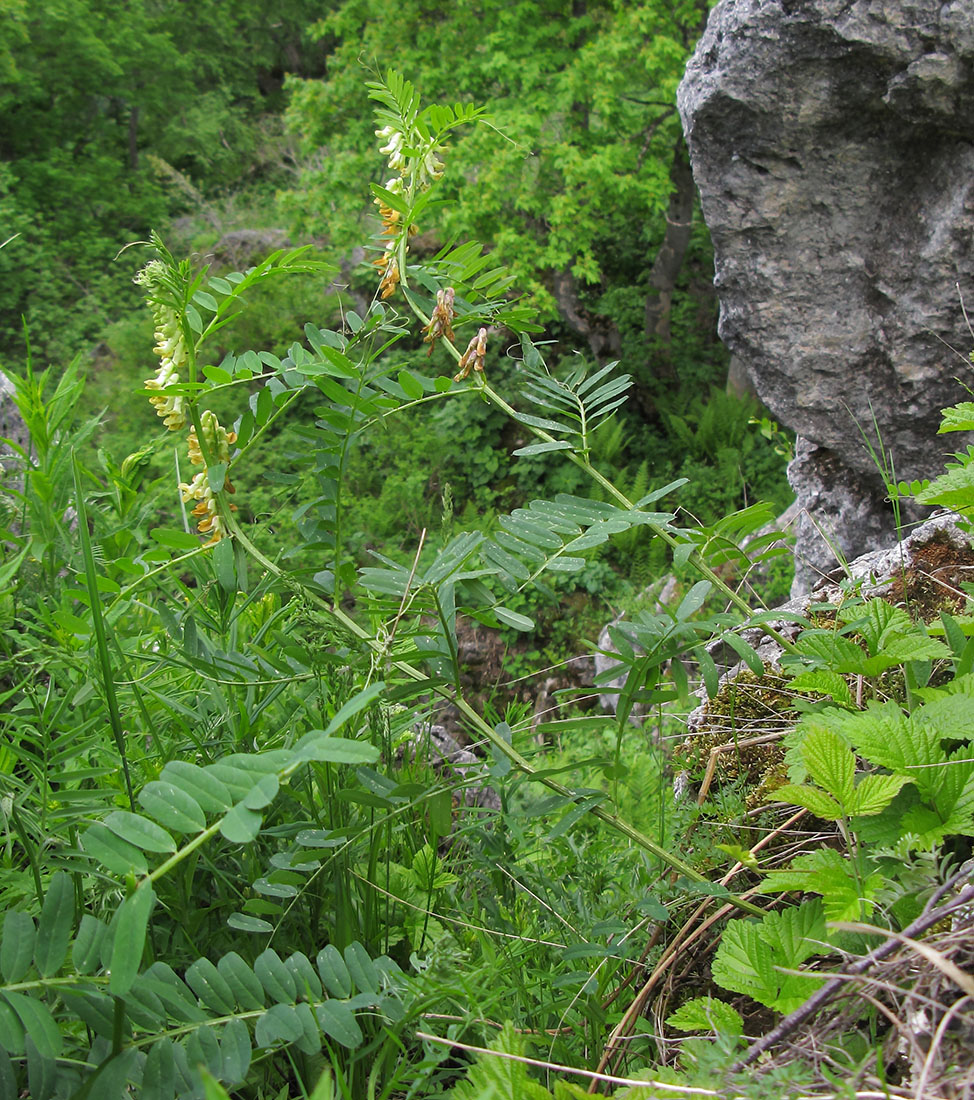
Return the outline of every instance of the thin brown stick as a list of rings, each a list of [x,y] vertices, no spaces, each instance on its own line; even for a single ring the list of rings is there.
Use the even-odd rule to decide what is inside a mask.
[[[675,961],[681,950],[685,950],[722,917],[730,912],[730,907],[724,906],[714,914],[694,932],[689,932],[694,923],[704,912],[709,902],[704,900],[696,909],[664,952],[655,969],[636,995],[623,1017],[610,1036],[598,1066],[600,1072],[604,1069],[621,1046],[623,1038],[629,1031],[635,1019],[640,1015],[649,995],[662,975]],[[758,841],[750,850],[751,855],[755,854],[796,823],[808,812],[803,808],[795,812],[784,822]],[[738,862],[720,879],[720,884],[726,886],[745,866]]]

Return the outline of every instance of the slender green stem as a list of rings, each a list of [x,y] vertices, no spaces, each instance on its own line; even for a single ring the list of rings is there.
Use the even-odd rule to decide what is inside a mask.
[[[82,548],[90,610],[96,641],[96,650],[105,693],[111,728],[119,755],[131,810],[135,813],[135,802],[128,761],[127,752],[109,652],[105,625],[97,582],[97,574],[88,525],[87,510],[81,483],[79,464],[75,455],[72,460],[76,509],[78,516],[78,530]]]
[[[524,773],[554,792],[574,801],[578,794],[547,775],[539,775],[529,761],[511,745],[507,743],[465,699],[444,685],[432,684],[427,674],[410,663],[389,657],[385,644],[374,638],[341,609],[310,590],[302,589],[304,593],[314,599],[351,634],[388,660],[390,665],[415,683],[429,684],[429,689],[452,703],[480,735]],[[678,857],[663,848],[618,816],[594,804],[589,810],[593,815],[691,881],[711,885],[710,880]],[[230,520],[234,535],[245,549],[266,569],[290,586],[299,586],[258,549],[240,528],[232,516]],[[764,910],[735,895],[728,895],[727,902],[752,915],[762,915]]]
[[[706,563],[698,551],[694,550],[689,556],[688,562],[739,610],[749,617],[753,614],[751,606]],[[569,450],[563,452],[574,464],[599,485],[626,510],[633,511],[636,506],[620,490],[591,464],[586,455]],[[482,376],[478,376],[480,380],[479,388],[483,396],[513,419],[522,424],[516,411]],[[777,630],[766,624],[762,624],[762,630],[787,652],[793,652],[795,648],[793,643]],[[648,528],[672,548],[679,546],[679,540],[661,525],[649,523]],[[556,442],[556,438],[543,429],[530,425],[524,425],[543,442]],[[416,316],[425,325],[429,325],[429,319],[407,298],[408,303]],[[461,354],[452,342],[444,338],[443,343],[458,362]]]

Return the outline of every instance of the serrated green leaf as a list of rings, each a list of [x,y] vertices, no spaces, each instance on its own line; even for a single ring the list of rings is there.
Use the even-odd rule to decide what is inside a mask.
[[[551,1092],[530,1078],[527,1067],[521,1059],[530,1053],[526,1040],[515,1031],[513,1025],[508,1021],[501,1031],[489,1044],[489,1049],[499,1054],[510,1054],[512,1058],[497,1057],[492,1054],[478,1054],[465,1079],[451,1091],[451,1100],[507,1100],[512,1097],[521,1100],[551,1100]]]
[[[739,1013],[731,1005],[709,996],[695,998],[683,1004],[679,1009],[667,1018],[666,1023],[670,1026],[682,1031],[711,1031],[735,1036],[743,1034],[743,1021]]]
[[[853,698],[847,682],[840,674],[829,669],[817,668],[804,671],[793,678],[788,682],[787,687],[798,692],[808,692],[826,695],[830,695],[836,703],[850,708],[853,704]]]
[[[853,797],[855,768],[855,755],[841,738],[830,729],[822,727],[813,730],[807,734],[802,742],[800,751],[809,774],[814,781],[834,798],[847,813]]]
[[[974,430],[974,402],[961,402],[956,405],[942,410],[942,420],[938,434],[956,431],[969,431]]]
[[[49,882],[37,928],[34,961],[41,976],[47,978],[57,973],[66,957],[74,925],[75,909],[74,886],[70,876],[64,872],[57,872]]]
[[[804,807],[823,820],[833,821],[838,820],[844,815],[842,809],[836,801],[825,792],[811,786],[787,784],[777,788],[768,796],[767,801],[779,801],[789,804]]]
[[[867,816],[879,813],[890,804],[905,784],[913,782],[909,777],[901,775],[871,775],[863,778],[857,786],[847,813],[851,816]]]

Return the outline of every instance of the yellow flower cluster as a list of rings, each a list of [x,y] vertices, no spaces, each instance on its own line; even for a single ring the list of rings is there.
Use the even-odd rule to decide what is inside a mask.
[[[179,371],[188,359],[184,336],[174,311],[161,303],[153,302],[151,306],[155,323],[155,353],[160,359],[159,368],[155,376],[144,381],[145,387],[150,390],[161,390],[180,381]],[[181,395],[165,395],[160,393],[150,397],[150,401],[170,431],[181,431],[186,425],[185,398]],[[151,293],[166,268],[161,261],[153,260],[134,278],[136,283],[146,287]]]
[[[198,518],[198,529],[202,533],[211,535],[206,546],[213,545],[228,534],[223,519],[220,515],[215,496],[209,480],[209,473],[196,431],[192,429],[189,435],[189,456],[192,463],[204,468],[195,475],[190,483],[181,483],[179,487],[184,502],[197,501],[192,514]],[[227,463],[230,459],[230,448],[236,440],[236,433],[221,426],[215,413],[208,410],[201,414],[201,425],[210,459],[218,463]],[[235,490],[227,477],[222,488],[232,494]]]
[[[378,151],[388,157],[389,168],[401,174],[384,184],[386,190],[398,194],[404,194],[404,178],[412,172],[418,190],[426,190],[435,181],[442,177],[445,165],[438,155],[438,146],[434,143],[417,155],[407,155],[405,134],[390,124],[376,131],[375,135],[386,143]],[[381,299],[391,297],[400,281],[399,240],[402,234],[401,213],[388,206],[382,199],[377,197],[374,201],[378,205],[383,227],[382,236],[387,238],[382,255],[372,263],[381,271],[379,291]],[[417,225],[409,225],[407,232],[410,237],[419,231]]]

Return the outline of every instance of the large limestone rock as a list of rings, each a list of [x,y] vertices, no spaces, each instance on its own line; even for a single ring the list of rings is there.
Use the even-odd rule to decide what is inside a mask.
[[[894,518],[880,503],[885,493],[859,429],[891,451],[897,477],[935,476],[949,447],[935,437],[941,408],[963,397],[954,377],[973,380],[964,359],[974,342],[963,316],[957,287],[974,303],[974,2],[958,0],[720,0],[687,70],[678,98],[703,212],[714,239],[721,337],[743,363],[764,403],[805,440],[791,478],[809,519],[799,530],[798,553],[812,562],[799,567],[797,589],[806,588],[832,558],[818,534],[821,527],[847,558],[875,547],[888,537]]]

